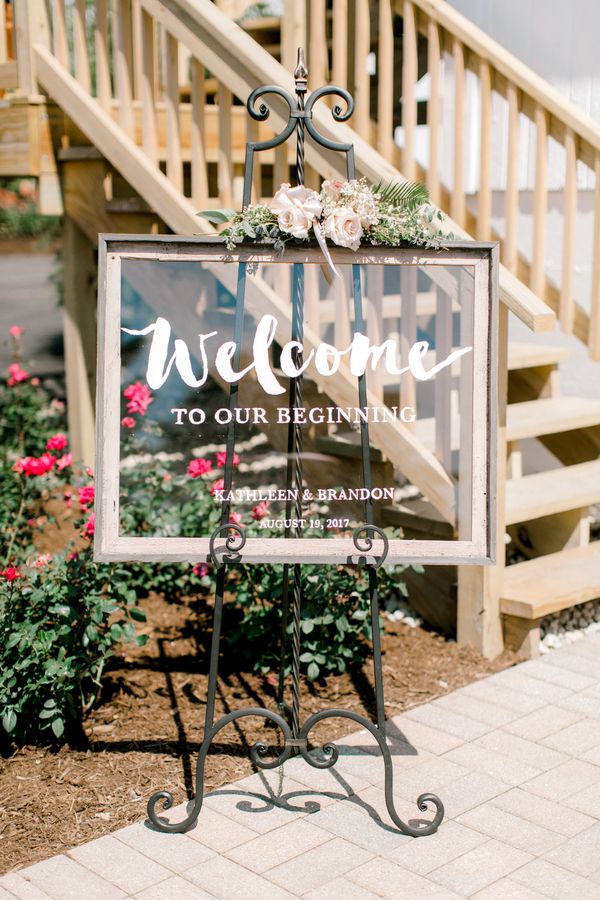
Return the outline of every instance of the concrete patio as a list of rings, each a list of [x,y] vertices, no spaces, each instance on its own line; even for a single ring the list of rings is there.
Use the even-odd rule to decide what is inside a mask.
[[[383,794],[384,767],[367,732],[357,732],[338,742],[340,757],[335,770],[315,770],[299,759],[288,760],[283,769],[257,774],[207,795],[197,826],[185,835],[161,835],[150,830],[142,822],[0,879],[0,900],[71,900],[111,900],[128,896],[148,900],[198,900],[209,897],[272,900],[288,897],[325,898],[476,898],[522,900],[539,897],[583,900],[600,898],[600,635],[593,635],[541,658],[495,675],[395,717],[388,728],[394,763],[396,808],[405,821],[421,817],[414,800],[425,790],[439,793],[447,815],[436,835],[417,839],[402,836],[389,826]],[[168,814],[183,819],[185,806]]]

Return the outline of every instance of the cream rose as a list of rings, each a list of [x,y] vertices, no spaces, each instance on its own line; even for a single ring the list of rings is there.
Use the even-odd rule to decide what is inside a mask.
[[[322,205],[316,192],[303,186],[292,188],[286,183],[281,185],[270,204],[270,210],[277,215],[279,230],[290,234],[296,238],[307,238],[314,220],[320,216],[322,211]]]
[[[355,250],[359,248],[361,239],[363,232],[359,217],[355,211],[349,206],[335,208],[327,218],[323,224],[323,233],[337,245]]]
[[[339,200],[341,189],[343,185],[342,182],[335,180],[325,180],[322,184],[322,190],[327,199],[335,203]]]

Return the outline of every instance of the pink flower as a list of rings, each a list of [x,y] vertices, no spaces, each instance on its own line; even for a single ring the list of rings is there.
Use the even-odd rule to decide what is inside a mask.
[[[31,379],[30,383],[32,386],[36,386],[36,387],[40,385],[40,379],[37,377],[35,377]]]
[[[163,474],[163,481],[165,482],[169,482],[172,480],[172,476],[171,474],[166,472],[166,473]]]
[[[132,414],[137,413],[141,415],[145,415],[150,404],[153,400],[152,394],[147,386],[138,381],[124,389],[123,394],[128,400],[127,408],[128,412]]]
[[[67,562],[74,562],[78,560],[79,558],[79,553],[75,551],[73,551],[67,555]]]
[[[135,419],[129,416],[125,416],[121,421],[121,425],[125,428],[131,429],[135,427]]]
[[[94,476],[93,469],[90,467],[86,467],[85,469],[85,473],[88,477],[93,478]]]
[[[314,220],[322,214],[322,205],[318,193],[302,185],[292,188],[289,183],[283,183],[275,194],[270,204],[271,211],[277,215],[279,230],[290,234],[296,238],[306,238]]]
[[[17,338],[21,336],[24,333],[25,329],[20,326],[14,325],[9,328],[9,333],[12,337]]]
[[[268,502],[260,501],[252,510],[251,516],[254,520],[258,521],[265,517],[268,513]]]
[[[43,568],[52,561],[52,556],[49,552],[38,556],[37,559],[33,562],[33,566],[39,569]]]
[[[193,573],[199,577],[204,577],[210,573],[210,567],[207,563],[203,562],[198,564],[193,567]]]
[[[21,577],[21,572],[17,568],[13,566],[9,566],[0,572],[0,576],[4,577],[7,581],[12,582]]]
[[[234,512],[230,514],[229,521],[232,524],[240,524],[242,521],[242,514]]]
[[[95,490],[93,485],[88,485],[78,489],[78,499],[81,509],[83,510],[87,509],[88,506],[94,502]]]
[[[215,481],[212,485],[209,492],[213,495],[218,491],[222,491],[224,487],[224,481],[222,478]]]
[[[46,450],[61,450],[65,449],[68,443],[65,433],[57,433],[48,440],[46,444]]]
[[[217,451],[216,456],[217,466],[221,468],[225,467],[227,455],[226,451]],[[240,461],[240,457],[237,453],[233,453],[233,466],[239,465]]]
[[[27,456],[19,460],[13,465],[13,470],[21,474],[28,476],[37,476],[45,474],[50,471],[56,462],[56,458],[45,452],[38,458]]]
[[[9,372],[8,385],[13,386],[18,383],[25,381],[29,378],[29,373],[20,367],[19,363],[14,363],[9,366],[8,370]]]
[[[70,491],[65,491],[63,494],[63,499],[65,504],[67,508],[72,508],[73,504],[72,496],[72,492]]]
[[[211,471],[212,467],[212,463],[210,460],[203,458],[198,458],[190,461],[187,467],[187,472],[190,477],[195,478],[199,477]]]
[[[91,537],[94,535],[95,529],[95,514],[91,513],[85,524],[84,523],[83,532],[84,536]]]
[[[73,461],[72,453],[69,452],[58,459],[56,463],[57,469],[60,470],[72,465]]]

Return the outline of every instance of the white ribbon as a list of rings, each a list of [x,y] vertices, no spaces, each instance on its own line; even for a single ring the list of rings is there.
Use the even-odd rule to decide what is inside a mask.
[[[313,229],[319,245],[321,249],[330,270],[334,276],[342,280],[342,276],[336,268],[334,264],[328,247],[320,225],[315,221],[313,221]]]

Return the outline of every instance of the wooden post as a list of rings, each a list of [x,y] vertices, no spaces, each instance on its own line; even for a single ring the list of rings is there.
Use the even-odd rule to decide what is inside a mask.
[[[50,42],[50,33],[45,4],[36,0],[21,0],[12,5],[14,20],[14,39],[16,55],[18,90],[20,94],[30,95],[38,93],[33,53],[32,48],[36,42],[48,47]]]
[[[65,360],[68,421],[72,451],[75,462],[92,466],[94,460],[95,381],[96,333],[96,267],[94,246],[69,216],[65,215],[63,222],[64,329]]]
[[[294,70],[297,60],[297,49],[301,47],[306,48],[307,26],[307,5],[306,0],[284,0],[284,8],[281,20],[281,62],[288,72]]]
[[[495,658],[503,649],[502,619],[500,612],[500,600],[505,557],[504,535],[505,531],[504,490],[506,467],[506,414],[507,378],[508,309],[502,302],[499,306],[498,351],[498,386],[497,390],[498,424],[496,482],[496,565],[483,567],[458,566],[458,577],[457,643],[474,646],[487,658]]]

